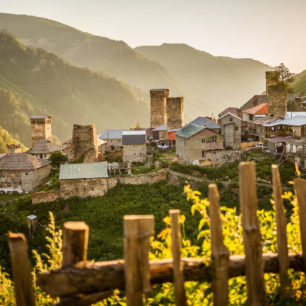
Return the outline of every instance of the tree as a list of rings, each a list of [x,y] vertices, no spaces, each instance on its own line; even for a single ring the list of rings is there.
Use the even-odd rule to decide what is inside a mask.
[[[290,72],[288,68],[282,63],[280,65],[275,67],[276,71],[279,71],[280,73],[280,79],[283,83],[284,82],[290,83],[294,81],[294,76],[295,74]]]
[[[63,163],[67,161],[67,157],[66,156],[62,154],[63,153],[59,151],[57,152],[53,152],[50,157],[49,159],[51,162],[52,166],[57,167],[59,167],[61,163]]]

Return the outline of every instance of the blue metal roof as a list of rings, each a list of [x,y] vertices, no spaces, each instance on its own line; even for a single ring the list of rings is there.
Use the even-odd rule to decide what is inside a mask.
[[[301,126],[306,125],[306,116],[294,116],[296,117],[289,118],[282,120],[278,120],[274,122],[269,124],[265,124],[264,126],[269,127],[280,125],[295,126]]]
[[[59,180],[72,179],[96,178],[106,178],[108,177],[108,173],[107,169],[108,167],[108,163],[106,162],[98,162],[97,163],[93,163],[71,164],[61,164],[60,167],[60,173]]]
[[[204,117],[197,117],[196,119],[184,126],[190,125],[190,124],[199,126],[203,127],[207,127],[209,129],[214,129],[221,128],[221,127],[208,119]]]

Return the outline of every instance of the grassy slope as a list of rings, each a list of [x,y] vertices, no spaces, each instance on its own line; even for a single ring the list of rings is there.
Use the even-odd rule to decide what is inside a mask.
[[[306,70],[305,70],[300,73],[296,75],[295,80],[292,85],[293,90],[293,94],[297,94],[306,95]]]
[[[21,112],[27,121],[30,115],[51,115],[54,119],[54,133],[63,141],[71,136],[73,122],[84,124],[93,123],[97,125],[98,131],[104,128],[128,127],[138,121],[143,125],[147,124],[148,110],[146,103],[138,98],[127,86],[113,78],[89,71],[88,69],[71,66],[55,55],[47,52],[42,49],[34,49],[25,46],[7,33],[0,32],[0,86],[14,93],[20,101],[20,108],[25,109],[23,104],[30,101],[26,111]],[[17,106],[11,111],[3,107],[6,112],[0,114],[7,119],[0,118],[0,124],[5,121],[13,120],[16,116]],[[21,130],[26,127],[23,121],[14,128]],[[0,98],[0,106],[4,106],[5,100]]]
[[[225,107],[230,106],[239,106],[255,94],[261,93],[265,87],[265,71],[271,69],[271,67],[253,59],[237,59],[226,57],[220,57],[214,56],[206,52],[200,51],[184,44],[163,44],[160,46],[144,46],[136,48],[135,50],[147,57],[151,59],[159,62],[166,67],[171,74],[176,76],[177,80],[206,100],[210,102],[211,109],[216,110],[215,104]]]

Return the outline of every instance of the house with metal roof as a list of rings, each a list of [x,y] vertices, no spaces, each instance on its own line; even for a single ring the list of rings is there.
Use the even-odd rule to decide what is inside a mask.
[[[38,185],[42,183],[44,179],[48,177],[50,173],[50,162],[47,160],[41,159],[26,153],[8,153],[0,159],[0,191],[9,192],[17,191],[18,193],[25,192],[30,192],[34,190]]]
[[[182,163],[183,162],[197,164],[207,164],[223,162],[221,156],[224,150],[224,137],[219,131],[221,132],[220,127],[206,118],[203,120],[204,117],[200,117],[193,121],[194,122],[200,123],[203,125],[198,125],[190,123],[185,126],[176,133],[176,153]],[[205,121],[208,120],[209,122]]]
[[[106,142],[106,150],[115,150],[122,149],[122,133],[130,130],[116,129],[107,129],[102,132],[102,134],[98,135],[98,137]]]
[[[60,167],[60,193],[62,198],[80,197],[83,198],[91,196],[93,197],[98,196],[103,196],[108,190],[109,184],[107,179],[108,177],[108,162],[96,162],[94,163],[70,164],[62,164]]]
[[[146,145],[146,131],[144,130],[132,130],[128,131],[124,131],[122,134],[123,156],[123,162],[138,162],[145,163],[146,161],[147,150]]]
[[[243,121],[251,121],[255,119],[256,117],[261,116],[267,116],[268,112],[268,103],[262,103],[244,110],[242,110],[242,117]]]
[[[306,138],[306,116],[295,116],[295,117],[277,120],[271,123],[266,124],[264,125],[266,129],[266,133],[268,137],[283,136],[293,136],[296,138]]]

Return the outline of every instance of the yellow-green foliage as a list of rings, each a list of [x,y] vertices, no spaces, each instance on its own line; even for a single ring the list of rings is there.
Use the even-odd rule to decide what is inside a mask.
[[[191,214],[200,216],[197,239],[201,240],[201,247],[193,245],[185,237],[185,216],[181,216],[180,221],[182,232],[182,257],[203,257],[209,260],[211,253],[211,244],[209,226],[210,221],[208,215],[209,203],[208,199],[201,199],[199,191],[194,191],[187,185],[184,190],[191,205]],[[46,238],[48,254],[39,254],[33,251],[36,262],[33,272],[34,282],[37,273],[56,269],[61,266],[62,258],[61,248],[62,244],[61,231],[56,229],[53,215],[50,213],[50,223],[47,230],[48,234]],[[304,273],[299,273],[289,270],[289,276],[293,286],[292,298],[287,301],[280,301],[279,290],[279,278],[277,274],[265,274],[266,289],[270,304],[276,304],[289,305],[303,303],[306,298],[306,286]],[[237,254],[244,254],[241,219],[236,212],[236,208],[221,207],[221,216],[223,228],[224,242],[229,249],[230,255]],[[277,252],[275,215],[274,211],[259,210],[258,214],[263,242],[263,252]],[[301,252],[301,243],[299,225],[298,205],[294,194],[288,192],[283,194],[283,198],[289,200],[293,207],[291,217],[287,225],[288,243],[289,252]],[[165,227],[156,237],[151,239],[151,250],[149,255],[150,259],[171,258],[171,246],[170,223],[169,217],[164,218]],[[188,305],[210,305],[212,301],[211,283],[185,282]],[[154,286],[152,296],[146,299],[145,305],[174,305],[174,297],[173,284],[166,283]],[[229,305],[241,305],[246,304],[247,298],[245,277],[237,277],[229,279]],[[13,285],[7,274],[0,270],[0,303],[6,305],[13,304],[14,300],[13,293]],[[116,289],[113,296],[96,305],[126,305],[126,298]],[[38,305],[49,305],[57,302],[43,292],[36,286],[35,288]],[[273,199],[271,202],[274,206]]]
[[[0,153],[4,153],[7,151],[6,146],[6,144],[19,144],[20,142],[12,137],[13,136],[9,134],[8,131],[7,131],[0,126]],[[21,148],[23,152],[27,150],[27,148],[22,144],[21,143]]]

